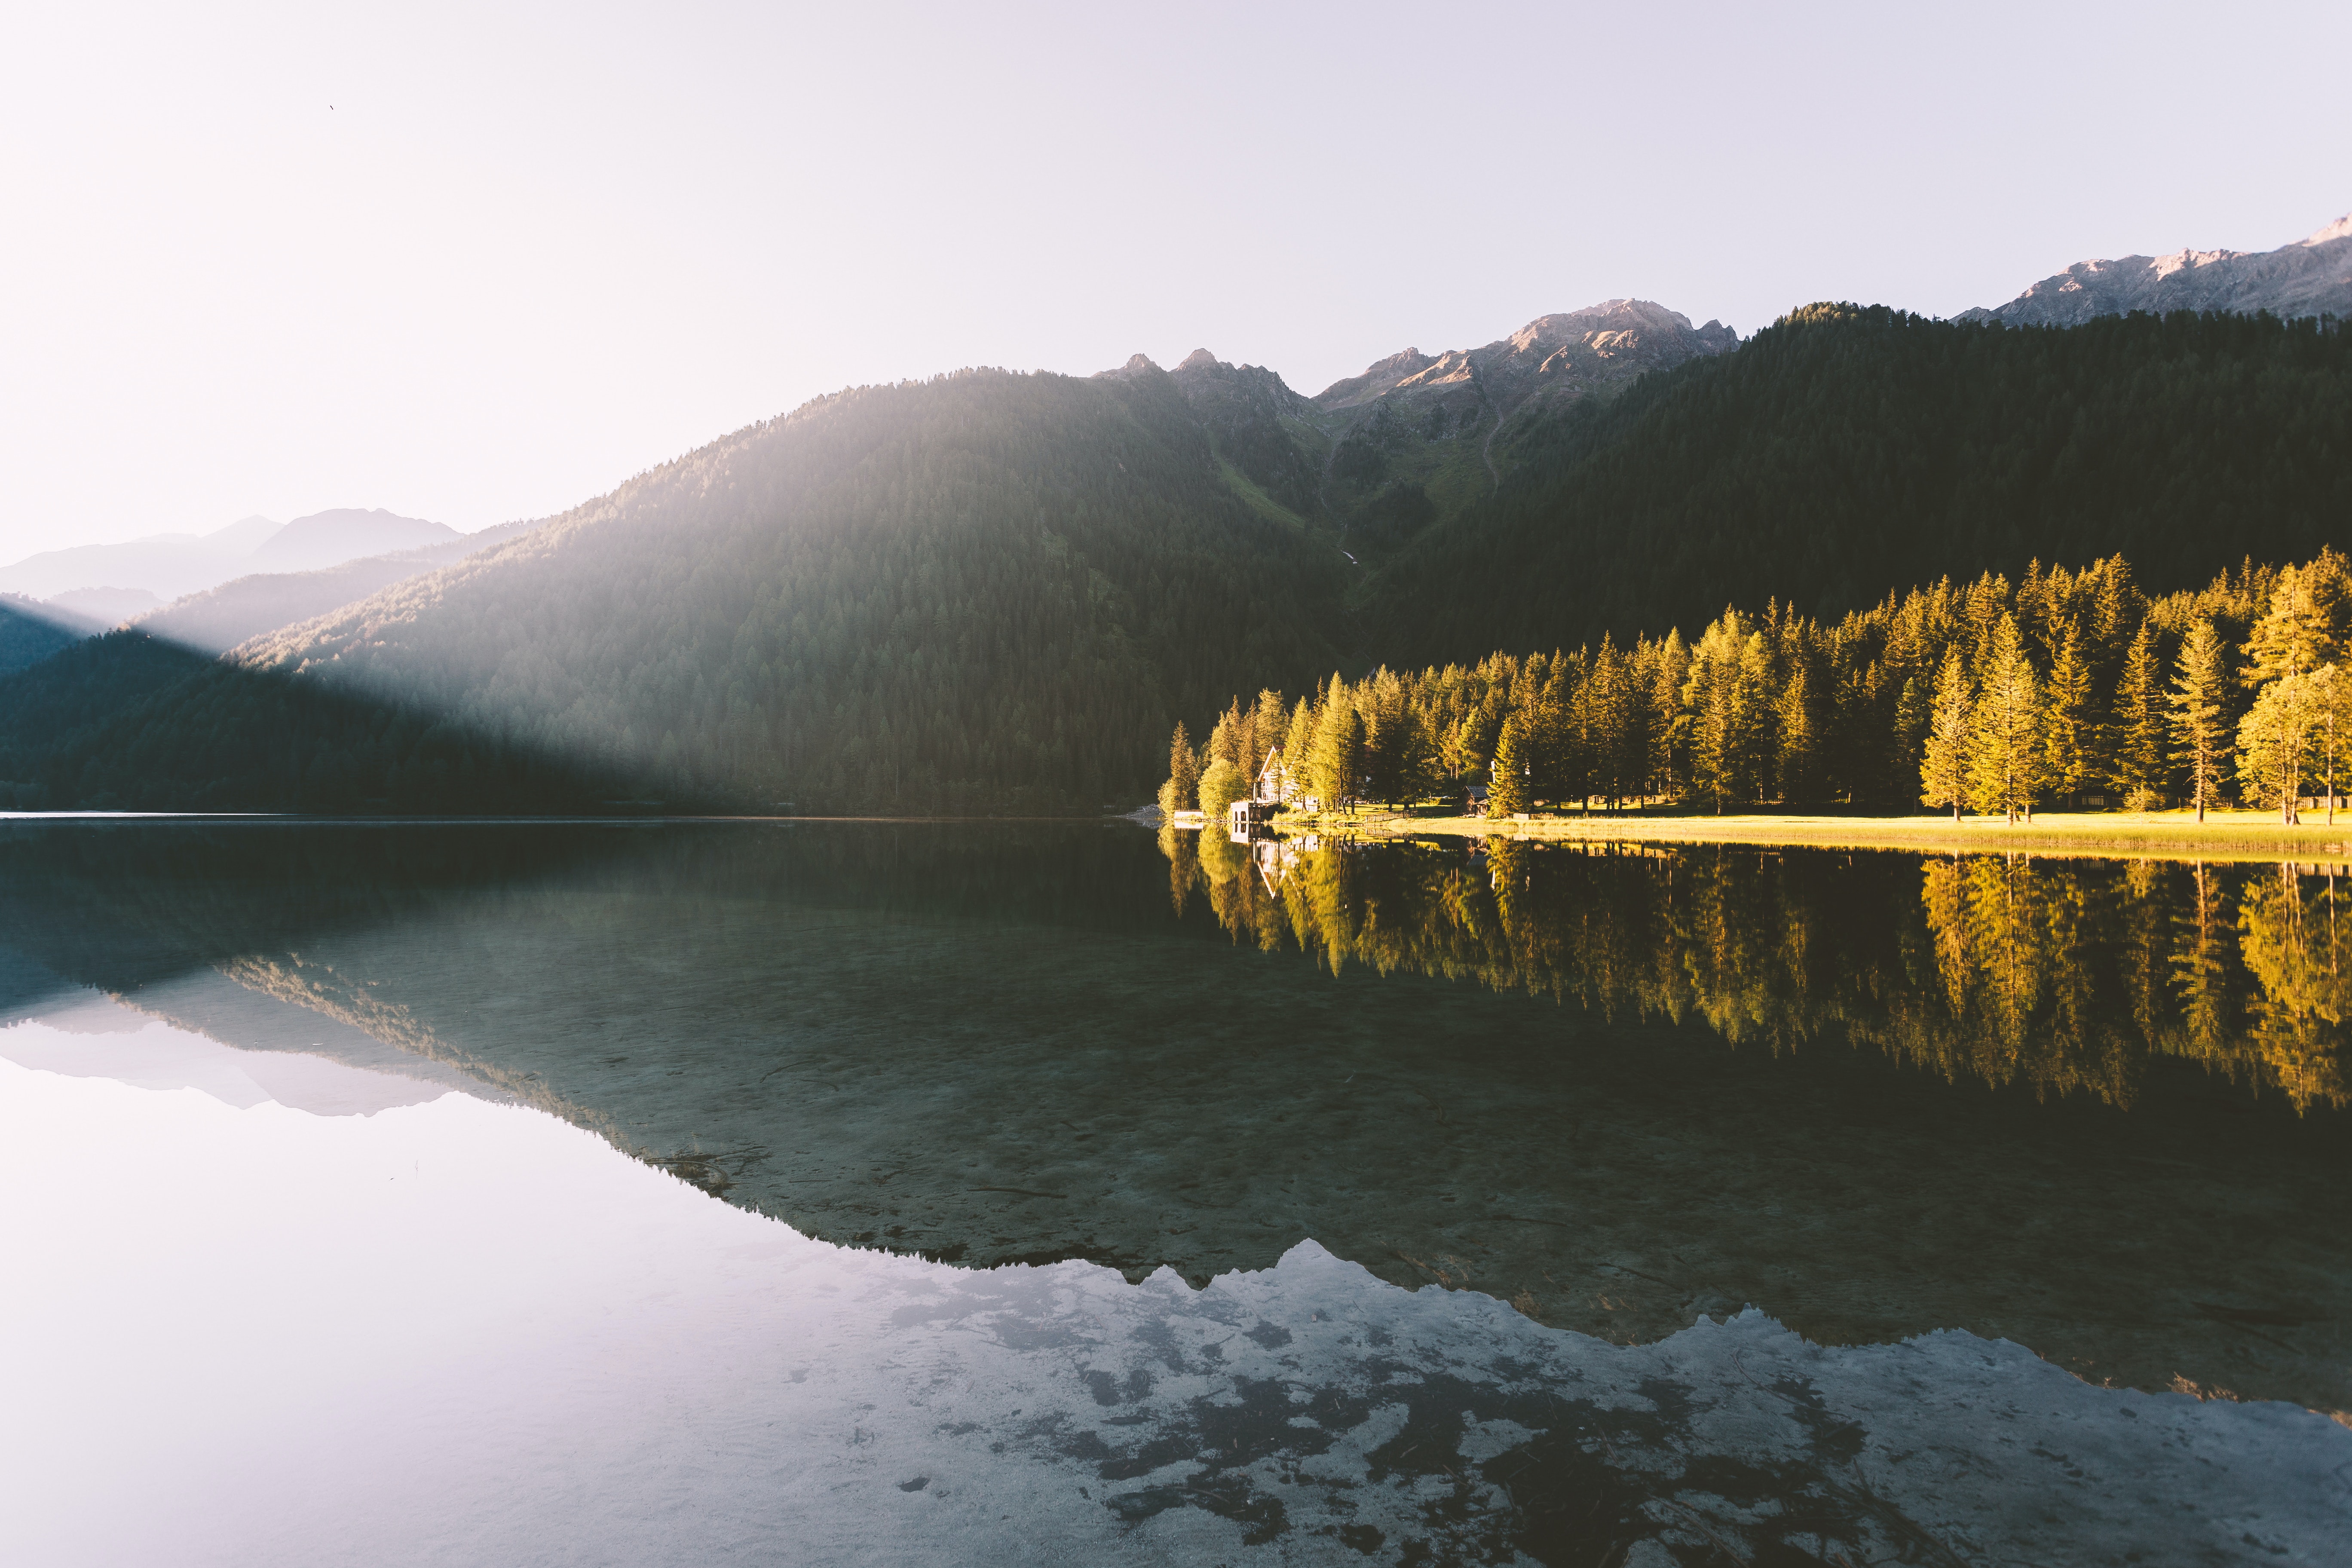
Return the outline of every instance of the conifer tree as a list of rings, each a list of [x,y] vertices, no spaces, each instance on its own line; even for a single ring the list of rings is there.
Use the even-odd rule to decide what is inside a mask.
[[[1532,810],[1529,786],[1532,772],[1528,720],[1523,712],[1516,710],[1505,720],[1496,743],[1488,784],[1487,815],[1495,818],[1503,818]]]
[[[1958,651],[1955,648],[1948,651],[1936,682],[1920,772],[1923,787],[1922,803],[1931,806],[1949,805],[1957,826],[1969,795],[1969,746],[1973,701]]]
[[[1309,759],[1317,729],[1317,711],[1313,697],[1309,694],[1299,699],[1285,728],[1283,748],[1285,766],[1294,784],[1302,791],[1309,790]]]
[[[1819,795],[1820,739],[1811,711],[1805,671],[1801,662],[1792,668],[1775,705],[1779,744],[1778,773],[1780,796],[1785,803],[1814,798]]]
[[[1647,695],[1650,752],[1644,790],[1671,797],[1688,779],[1687,758],[1690,723],[1682,698],[1690,672],[1690,652],[1678,629],[1670,631],[1658,645]]]
[[[2032,800],[2042,779],[2042,707],[2038,685],[2013,616],[2004,613],[1985,638],[1969,751],[1969,794],[1979,811],[1999,811],[2013,825],[2022,813],[2029,823]]]
[[[1897,783],[1926,767],[1926,748],[1934,728],[1939,677],[1937,668],[1925,666],[1905,678],[1895,701],[1892,735],[1880,738],[1889,748],[1890,776]],[[1857,751],[1868,746],[1872,737],[1858,724]],[[1961,722],[1964,732],[1966,718],[1964,710]]]
[[[1192,809],[1197,797],[1200,776],[1200,763],[1191,742],[1184,724],[1180,721],[1175,726],[1171,742],[1169,777],[1160,793],[1160,805],[1163,819],[1172,816],[1176,811]]]
[[[2214,801],[2221,766],[2228,756],[2229,745],[2222,718],[2226,679],[2221,645],[2210,617],[2199,620],[2190,629],[2181,647],[2172,694],[2168,699],[2174,762],[2185,770],[2198,822],[2204,821],[2209,805]]]
[[[1334,810],[1353,800],[1358,790],[1363,755],[1364,728],[1362,718],[1345,681],[1335,674],[1320,708],[1313,754],[1309,763],[1310,778],[1326,811]]]
[[[1282,746],[1286,726],[1286,718],[1280,692],[1262,689],[1255,704],[1250,730],[1250,754],[1244,760],[1250,777],[1254,783],[1262,772],[1267,757]]]
[[[2043,728],[2043,775],[2046,787],[2056,796],[2068,797],[2075,795],[2093,775],[2097,724],[2093,707],[2092,677],[2076,632],[2071,626],[2064,630],[2053,660]]]
[[[2281,569],[2273,580],[2263,612],[2243,649],[2251,662],[2241,673],[2247,686],[2257,686],[2298,675],[2336,659],[2343,647],[2344,596],[2341,584],[2343,562],[2330,550],[2303,568],[2290,564]]]
[[[2165,739],[2164,701],[2152,619],[2144,619],[2128,647],[2117,683],[2108,749],[2112,760],[2110,780],[2119,795],[2144,805],[2148,795],[2162,793]]]

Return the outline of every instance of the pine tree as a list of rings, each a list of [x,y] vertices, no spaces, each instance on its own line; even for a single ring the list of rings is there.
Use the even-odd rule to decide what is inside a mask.
[[[2072,797],[2094,773],[2097,725],[2094,710],[2091,672],[2075,631],[2070,626],[2064,631],[2053,661],[2043,727],[2043,774],[2047,788],[2056,796]]]
[[[2343,563],[2331,551],[2325,552],[2306,567],[2285,566],[2276,574],[2264,611],[2243,648],[2251,662],[2241,673],[2246,685],[2254,686],[2291,678],[2336,659],[2343,648],[2344,599],[2341,582]]]
[[[1814,798],[1819,795],[1820,740],[1811,710],[1805,670],[1801,663],[1795,664],[1774,705],[1777,721],[1779,750],[1778,774],[1780,797],[1785,805]]]
[[[1505,719],[1496,744],[1490,770],[1486,810],[1489,817],[1503,818],[1531,810],[1529,784],[1533,769],[1528,754],[1530,748],[1528,720],[1523,710],[1516,710]]]
[[[2042,777],[2042,710],[2038,685],[2013,616],[2004,613],[1985,639],[1969,751],[1969,792],[1979,811],[2000,811],[2013,825],[2022,813],[2029,822],[2032,804]]]
[[[1326,811],[1338,810],[1353,801],[1358,792],[1363,754],[1364,723],[1346,681],[1335,674],[1320,708],[1313,755],[1309,763],[1310,778]]]
[[[1690,653],[1678,630],[1671,630],[1658,647],[1647,694],[1650,752],[1644,790],[1671,797],[1688,778],[1687,758],[1690,723],[1682,698],[1690,672]]]
[[[2113,786],[2137,809],[2144,809],[2149,796],[2162,794],[2165,736],[2164,700],[2152,619],[2144,619],[2128,647],[2117,683],[2108,746]]]
[[[1197,797],[1200,779],[1200,763],[1183,723],[1180,721],[1176,725],[1171,738],[1169,761],[1169,776],[1160,792],[1160,805],[1163,819],[1171,816],[1176,811],[1192,809]]]
[[[2197,621],[2184,640],[2168,704],[2174,763],[2186,770],[2198,822],[2203,823],[2209,805],[2214,801],[2221,767],[2230,751],[2222,717],[2226,685],[2222,647],[2210,617]]]
[[[1973,701],[1958,648],[1948,651],[1937,681],[1931,703],[1920,775],[1924,788],[1922,803],[1931,806],[1949,805],[1958,826],[1969,794],[1969,747]]]

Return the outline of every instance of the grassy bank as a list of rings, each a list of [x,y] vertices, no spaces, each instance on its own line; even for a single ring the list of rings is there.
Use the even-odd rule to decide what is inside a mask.
[[[1371,839],[1504,837],[1531,840],[1755,844],[1848,848],[1994,851],[2245,860],[2344,861],[2352,840],[2352,811],[2342,811],[2332,827],[2315,811],[2301,827],[2285,827],[2273,813],[2211,812],[2200,825],[2190,812],[2114,813],[2037,813],[2031,824],[2006,825],[1999,816],[1970,816],[1956,826],[1949,816],[1826,816],[1794,814],[1665,815],[1634,812],[1539,815],[1526,822],[1368,810],[1349,814],[1285,816],[1276,820],[1276,832]]]

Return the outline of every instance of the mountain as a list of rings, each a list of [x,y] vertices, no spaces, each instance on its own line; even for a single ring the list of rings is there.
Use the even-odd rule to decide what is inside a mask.
[[[98,623],[18,595],[0,594],[0,677],[34,665],[103,629]]]
[[[339,509],[300,518],[283,526],[256,515],[205,534],[163,533],[116,544],[81,546],[37,553],[0,569],[0,590],[42,598],[91,589],[141,590],[165,603],[254,572],[304,572],[362,557],[452,541],[462,536],[444,524],[401,517],[387,511]]]
[[[1130,377],[1090,380],[982,371],[845,393],[733,435],[488,550],[209,661],[132,630],[100,638],[0,683],[0,774],[17,802],[464,810],[533,790],[551,806],[628,795],[698,807],[767,810],[781,803],[845,812],[1093,810],[1145,797],[1158,779],[1171,724],[1244,682],[1304,683],[1336,662],[1342,559],[1325,533],[1238,494],[1173,378],[1147,369]]]
[[[1323,676],[1702,626],[1729,603],[1836,617],[1913,584],[2126,554],[2150,591],[2201,587],[2244,555],[2305,559],[2339,539],[2352,503],[2352,334],[2262,316],[2108,316],[2069,330],[1927,320],[1876,306],[1801,309],[1735,348],[1672,314],[1628,342],[1617,307],[1557,319],[1466,356],[1466,382],[1394,366],[1309,399],[1268,370],[1193,353],[1170,373],[1140,356],[1097,378],[982,371],[843,393],[736,433],[485,549],[249,580],[0,677],[0,804],[227,809],[568,810],[656,800],[673,808],[875,813],[1090,811],[1144,799],[1164,767],[1168,732],[1265,685],[1297,692]],[[1466,388],[1488,411],[1465,428],[1446,413]],[[1643,353],[1681,363],[1637,373]]]
[[[1314,422],[1315,406],[1270,370],[1255,365],[1235,365],[1217,360],[1206,348],[1195,351],[1169,374],[1205,427],[1220,459],[1264,496],[1297,515],[1306,516],[1318,510],[1322,462],[1329,440]],[[1150,363],[1138,355],[1116,375],[1133,374]]]
[[[1518,466],[1492,499],[1417,535],[1381,567],[1357,602],[1386,660],[1423,664],[1701,626],[1728,605],[1759,611],[1769,602],[1833,619],[1910,584],[2126,554],[2151,590],[2197,589],[2244,557],[2300,560],[2343,541],[2352,490],[2352,332],[2248,316],[2105,317],[2068,330],[1933,321],[1881,307],[1817,305],[1790,314],[1733,352],[1645,377],[1612,402],[1578,405],[1517,443]]]
[[[92,622],[100,629],[161,607],[161,598],[147,590],[103,587],[79,589],[52,596],[44,602],[47,606]]]
[[[1320,494],[1333,514],[1349,524],[1351,551],[1378,554],[1433,523],[1451,519],[1492,493],[1513,464],[1516,440],[1585,399],[1612,395],[1645,374],[1729,352],[1740,340],[1716,320],[1694,329],[1687,317],[1650,301],[1619,298],[1576,311],[1540,316],[1511,335],[1474,350],[1450,350],[1433,357],[1410,348],[1371,364],[1362,374],[1337,382],[1312,399],[1313,416],[1329,441]]]
[[[436,570],[527,531],[535,523],[515,521],[415,549],[373,556],[307,572],[255,574],[138,616],[134,623],[142,633],[184,647],[217,655],[252,638],[352,605],[393,584]]]
[[[237,574],[242,562],[281,526],[256,515],[206,534],[164,532],[121,543],[80,546],[37,553],[0,568],[0,591],[44,598],[78,590],[101,587],[142,589],[166,600],[206,587]]]
[[[1312,399],[1317,408],[1328,411],[1365,408],[1388,401],[1408,423],[1416,416],[1435,430],[1467,426],[1494,413],[1506,419],[1530,405],[1555,404],[1697,357],[1725,353],[1738,343],[1738,334],[1715,321],[1695,329],[1687,317],[1650,301],[1619,298],[1570,312],[1538,317],[1511,335],[1474,350],[1452,350],[1433,358],[1411,348],[1371,364],[1361,375],[1337,382]]]
[[[402,517],[383,510],[336,509],[297,519],[275,532],[251,552],[250,563],[259,570],[277,573],[308,572],[357,559],[449,542],[464,537],[445,524]]]
[[[2013,325],[2076,325],[2101,316],[2139,311],[2160,313],[2179,310],[2249,313],[2263,311],[2287,318],[2324,315],[2352,318],[2352,214],[2303,239],[2267,252],[2182,249],[2157,258],[2140,255],[2082,262],[2032,286],[2007,305],[1962,312],[1962,321],[1998,321]]]

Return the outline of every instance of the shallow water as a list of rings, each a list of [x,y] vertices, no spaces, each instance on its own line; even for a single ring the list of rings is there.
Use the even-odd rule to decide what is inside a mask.
[[[979,1493],[1031,1496],[1074,1561],[1250,1550],[1582,1563],[1647,1538],[1672,1561],[1723,1532],[1821,1562],[1885,1554],[1931,1513],[1945,1544],[1994,1546],[2062,1490],[2124,1499],[2200,1454],[2199,1507],[2259,1516],[2287,1547],[2344,1521],[2345,1428],[2282,1407],[2130,1397],[2073,1380],[2347,1408],[2351,1247],[2326,878],[2254,868],[1730,852],[1265,852],[1096,827],[899,826],[220,827],[38,825],[0,827],[0,1009],[3,1103],[88,1121],[66,1163],[121,1199],[47,1244],[104,1251],[125,1282],[156,1263],[137,1234],[107,1235],[123,1203],[188,1209],[188,1172],[289,1117],[336,1129],[461,1126],[482,1151],[423,1226],[512,1200],[514,1150],[564,1151],[527,1175],[553,1230],[594,1235],[605,1189],[660,1194],[598,1276],[556,1296],[529,1278],[497,1288],[562,1324],[602,1304],[654,1337],[559,1327],[537,1354],[565,1358],[571,1394],[509,1391],[485,1431],[504,1475],[565,1430],[563,1467],[679,1465],[698,1422],[733,1434],[712,1472],[620,1488],[607,1512],[735,1493],[745,1542],[806,1515],[811,1560],[905,1557],[950,1515],[981,1531]],[[228,1229],[255,1255],[314,1248],[350,1194],[331,1177],[373,1132],[319,1137],[176,1223]],[[919,1468],[981,1467],[842,1511],[810,1478],[842,1456],[797,1447],[870,1406]],[[717,1324],[641,1296],[743,1245],[824,1262],[710,1284],[740,1314]],[[721,1394],[714,1366],[828,1333],[856,1348],[818,1367],[829,1405],[763,1373]],[[2063,1469],[2003,1471],[1971,1411],[2021,1399]],[[413,1561],[541,1516],[484,1499],[470,1524],[355,1560]],[[926,1292],[961,1303],[938,1320],[826,1307],[831,1290]],[[487,1264],[423,1257],[402,1289],[441,1301],[470,1296]],[[218,1109],[124,1139],[125,1101],[58,1102],[101,1090]],[[261,1508],[225,1539],[300,1561],[300,1524]],[[156,1372],[165,1433],[207,1397],[184,1355]],[[404,1459],[357,1444],[391,1497],[440,1463],[424,1436]],[[1912,1468],[1923,1422],[1978,1480]],[[274,1185],[305,1194],[306,1215],[237,1229]],[[438,1386],[466,1357],[419,1343],[409,1376]],[[710,1363],[645,1349],[684,1334],[719,1348]],[[2123,1419],[2167,1424],[2164,1442],[2118,1439]],[[393,1436],[422,1419],[379,1388]],[[599,1136],[575,1146],[542,1111]],[[772,1452],[754,1433],[805,1427]]]

